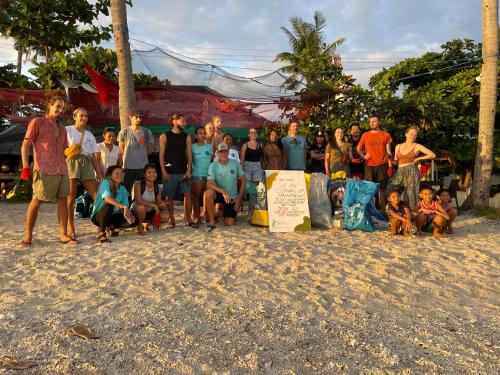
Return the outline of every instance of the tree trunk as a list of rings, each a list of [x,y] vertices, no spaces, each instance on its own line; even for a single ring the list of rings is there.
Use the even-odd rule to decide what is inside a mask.
[[[125,0],[111,0],[111,10],[112,24],[118,63],[119,87],[119,101],[120,123],[121,129],[129,126],[130,120],[129,115],[131,110],[136,109],[136,100],[133,80],[131,59],[127,21],[126,8]]]
[[[18,50],[17,65],[17,69],[16,71],[17,75],[21,75],[22,67],[23,49],[23,47],[19,45],[18,46]]]
[[[482,50],[482,56],[483,60],[481,72],[480,91],[480,101],[479,122],[478,141],[475,162],[473,185],[472,193],[473,195],[473,205],[477,208],[483,208],[488,207],[493,161],[493,146],[495,115],[497,95],[498,57],[498,30],[498,0],[482,0],[482,37],[483,41]]]

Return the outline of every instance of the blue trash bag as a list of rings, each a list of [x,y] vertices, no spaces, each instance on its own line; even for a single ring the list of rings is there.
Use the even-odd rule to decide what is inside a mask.
[[[349,230],[358,230],[372,232],[375,230],[368,211],[368,206],[379,189],[379,184],[374,182],[353,180],[354,179],[347,179],[343,204],[343,212],[344,216],[343,221],[343,228]]]
[[[90,215],[92,211],[93,202],[91,197],[87,191],[84,191],[84,193],[75,199],[74,208],[74,217],[77,218],[90,218]]]

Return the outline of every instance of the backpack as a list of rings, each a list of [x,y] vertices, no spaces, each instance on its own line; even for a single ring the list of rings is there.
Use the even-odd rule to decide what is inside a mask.
[[[144,192],[146,188],[146,182],[143,180],[139,181],[135,181],[137,182],[140,182],[140,187],[141,197]],[[159,185],[156,183],[154,183],[154,191],[155,199],[158,194],[159,194],[160,190],[159,189]],[[135,190],[133,187],[132,189],[133,201],[135,201],[135,196],[134,192]]]

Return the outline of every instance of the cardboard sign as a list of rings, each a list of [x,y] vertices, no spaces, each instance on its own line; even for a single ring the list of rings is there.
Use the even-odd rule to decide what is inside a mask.
[[[269,227],[271,232],[298,232],[311,230],[311,224],[304,172],[300,171],[270,170],[266,170],[266,181],[267,197],[269,217]]]

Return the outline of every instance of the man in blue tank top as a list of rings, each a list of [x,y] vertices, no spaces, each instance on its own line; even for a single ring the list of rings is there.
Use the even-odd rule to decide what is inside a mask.
[[[184,217],[187,225],[197,229],[197,225],[192,220],[191,215],[192,205],[190,185],[192,162],[192,143],[191,136],[184,132],[185,118],[182,114],[173,114],[170,121],[172,126],[171,130],[161,135],[159,140],[160,146],[159,158],[162,175],[163,191],[167,201],[167,206],[170,217],[170,222],[168,228],[175,228],[174,207],[173,201],[176,194],[183,194],[184,198]]]

